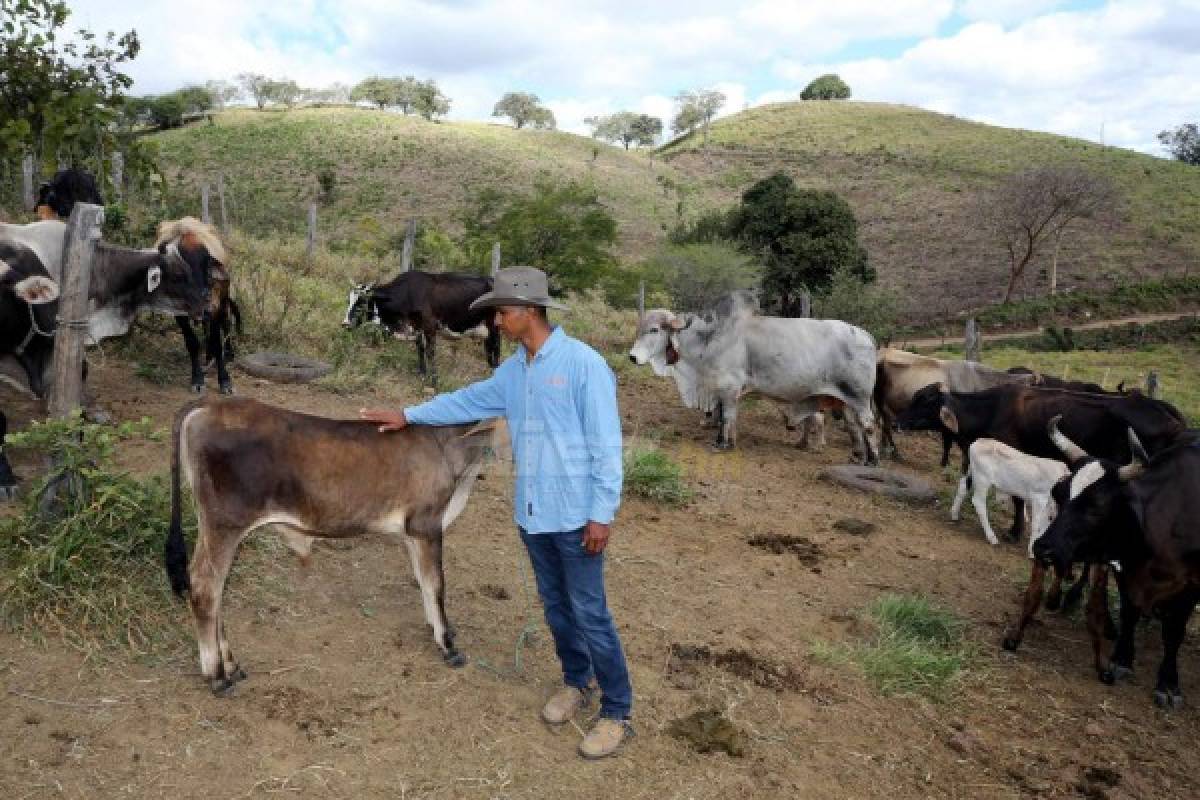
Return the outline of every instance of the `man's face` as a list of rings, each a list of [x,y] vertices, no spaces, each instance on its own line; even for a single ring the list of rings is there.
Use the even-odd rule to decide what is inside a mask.
[[[527,334],[534,323],[534,318],[537,314],[536,308],[528,306],[498,306],[495,311],[495,324],[502,334],[511,341],[519,341]]]

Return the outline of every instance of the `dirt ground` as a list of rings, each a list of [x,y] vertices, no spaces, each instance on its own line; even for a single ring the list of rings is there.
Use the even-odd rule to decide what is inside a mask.
[[[1153,624],[1140,630],[1137,670],[1130,682],[1104,687],[1093,675],[1083,623],[1045,612],[1015,657],[999,648],[1004,627],[1014,616],[1027,568],[1023,545],[988,546],[973,518],[953,526],[944,507],[917,509],[821,481],[820,468],[847,459],[848,440],[834,425],[824,454],[798,451],[770,403],[752,403],[742,412],[738,453],[711,455],[696,412],[682,411],[667,381],[622,375],[621,402],[628,434],[656,438],[684,463],[698,497],[678,511],[627,499],[619,516],[608,557],[609,598],[632,666],[637,736],[620,757],[593,764],[578,759],[576,747],[587,717],[554,732],[537,720],[538,707],[559,680],[552,645],[540,617],[511,517],[509,480],[501,465],[492,465],[447,539],[448,608],[470,665],[458,671],[444,666],[432,642],[403,548],[383,538],[361,538],[346,547],[320,547],[307,571],[292,557],[242,559],[226,603],[230,642],[250,677],[231,698],[214,698],[201,681],[191,646],[151,664],[118,657],[91,660],[55,640],[39,644],[15,633],[0,633],[0,798],[218,797],[451,798],[966,798],[1018,797],[1193,798],[1200,795],[1200,642],[1194,629],[1179,658],[1187,709],[1169,714],[1155,710],[1150,697],[1161,647]],[[832,667],[812,657],[813,645],[860,642],[869,632],[859,615],[884,592],[921,593],[964,618],[976,655],[958,690],[944,702],[879,695],[853,666]],[[183,386],[165,389],[134,378],[128,365],[112,362],[94,368],[96,392],[120,420],[148,415],[164,426],[189,395]],[[390,387],[373,396],[344,396],[308,387],[270,386],[238,374],[239,393],[314,413],[350,417],[364,404],[415,399],[415,389]],[[672,721],[709,708],[721,711],[746,734],[744,755],[699,754],[668,734]],[[908,460],[945,490],[932,440],[901,438]],[[147,443],[127,448],[122,457],[137,470],[166,470],[169,446]],[[18,429],[35,413],[35,405],[0,386],[0,399]],[[804,547],[751,547],[754,537],[803,537]],[[848,517],[877,525],[869,535],[851,535],[833,526]],[[247,562],[270,574],[272,590],[244,574]],[[518,635],[531,619],[536,631],[518,651]],[[190,625],[182,603],[177,624]]]

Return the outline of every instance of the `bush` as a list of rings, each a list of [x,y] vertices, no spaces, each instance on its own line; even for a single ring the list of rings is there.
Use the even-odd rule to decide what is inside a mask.
[[[688,502],[693,494],[690,488],[685,485],[682,475],[682,468],[665,453],[653,447],[635,447],[627,451],[625,457],[624,491],[642,498],[672,506],[679,506]]]
[[[879,341],[888,341],[895,332],[897,315],[898,299],[894,293],[874,285],[869,285],[849,270],[841,269],[835,273],[829,289],[814,298],[814,316],[827,319],[839,319],[866,329]]]
[[[648,291],[661,288],[670,298],[672,309],[678,311],[694,311],[712,308],[720,297],[734,290],[756,288],[761,280],[762,270],[755,260],[728,243],[713,242],[705,244],[670,245],[664,247],[640,267],[647,278]]]
[[[837,74],[824,74],[810,82],[800,94],[801,100],[821,100],[846,99],[851,96],[851,89]]]

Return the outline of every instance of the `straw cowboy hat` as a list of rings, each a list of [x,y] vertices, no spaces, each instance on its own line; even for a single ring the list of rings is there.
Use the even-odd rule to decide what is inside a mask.
[[[569,308],[550,299],[546,274],[542,271],[533,267],[517,266],[499,270],[495,275],[493,291],[481,295],[470,306],[471,311],[480,308],[501,306],[530,305],[569,311]]]

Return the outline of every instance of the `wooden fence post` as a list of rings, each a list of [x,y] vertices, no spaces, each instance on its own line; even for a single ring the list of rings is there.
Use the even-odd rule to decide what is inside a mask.
[[[229,230],[229,224],[225,196],[223,175],[218,175],[217,180],[217,190],[222,232],[227,234]]]
[[[307,257],[311,258],[313,254],[315,246],[317,222],[317,204],[314,202],[309,204],[308,213],[308,227],[306,247],[306,251]]]
[[[812,318],[812,301],[811,294],[806,288],[802,288],[800,292],[800,317],[805,318]]]
[[[981,347],[982,343],[980,330],[976,319],[973,317],[967,320],[966,327],[964,345],[964,358],[968,361],[978,362],[980,359]]]
[[[82,372],[83,357],[88,331],[89,294],[92,264],[96,243],[100,238],[104,214],[102,206],[86,203],[76,203],[66,226],[57,325],[53,358],[53,387],[49,407],[50,417],[65,418],[82,406],[83,377]]]
[[[405,237],[403,244],[401,259],[401,272],[409,272],[412,268],[413,254],[415,242],[416,228],[416,219],[410,218],[407,223]]]
[[[24,207],[27,212],[32,212],[35,208],[36,199],[35,188],[34,159],[32,155],[27,153],[22,159],[23,199]]]
[[[1156,371],[1151,370],[1147,375],[1146,382],[1146,393],[1149,397],[1154,398],[1157,396],[1159,388],[1159,379]]]
[[[120,203],[123,198],[123,188],[124,158],[122,152],[117,151],[113,153],[111,161],[111,178],[113,189],[113,194],[116,202]]]
[[[210,188],[207,182],[201,186],[201,220],[206,224],[211,224],[210,201]]]
[[[495,242],[493,246],[491,254],[491,275],[494,279],[500,268],[501,258],[501,246],[499,242]]]
[[[638,304],[638,312],[639,328],[645,313],[645,281],[642,279],[639,283]]]

